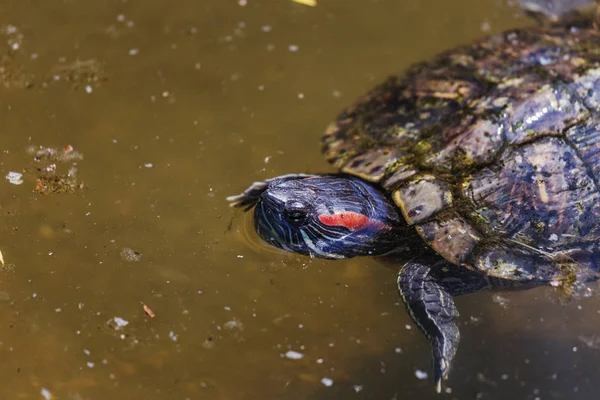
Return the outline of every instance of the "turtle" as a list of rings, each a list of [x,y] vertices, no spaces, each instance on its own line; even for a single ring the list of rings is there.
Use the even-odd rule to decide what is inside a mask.
[[[326,159],[338,169],[337,173],[284,175],[254,183],[241,194],[228,197],[231,206],[253,211],[254,229],[264,241],[283,250],[326,259],[341,259],[359,256],[386,256],[404,260],[397,276],[398,291],[411,318],[429,341],[432,352],[434,384],[438,394],[447,378],[460,340],[454,297],[489,289],[525,289],[543,285],[556,286],[566,293],[587,293],[600,272],[600,50],[600,34],[593,17],[575,9],[582,1],[522,0],[521,4],[546,22],[493,35],[442,53],[432,59],[414,64],[401,74],[392,75],[340,113],[322,135],[322,151]]]

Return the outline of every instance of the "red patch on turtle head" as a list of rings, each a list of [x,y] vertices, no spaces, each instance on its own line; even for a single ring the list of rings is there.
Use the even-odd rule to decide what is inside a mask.
[[[372,219],[362,214],[351,212],[341,212],[343,213],[331,214],[323,214],[318,217],[320,222],[328,226],[342,226],[354,232],[368,225],[379,228],[380,229],[385,227],[386,225],[380,221]]]

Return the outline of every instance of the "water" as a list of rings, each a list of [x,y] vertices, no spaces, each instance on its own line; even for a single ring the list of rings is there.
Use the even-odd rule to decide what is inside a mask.
[[[386,75],[400,71],[411,63],[490,32],[530,24],[499,0],[424,1],[368,0],[320,1],[315,9],[286,0],[236,0],[178,1],[25,1],[0,3],[1,40],[6,44],[0,90],[1,174],[23,172],[23,185],[2,182],[0,245],[6,264],[0,271],[0,397],[29,399],[381,399],[436,398],[431,379],[419,379],[426,371],[431,377],[429,347],[400,305],[394,280],[397,267],[368,259],[328,262],[274,252],[254,243],[243,215],[228,208],[224,199],[257,180],[285,173],[332,171],[319,154],[319,134],[338,111]],[[600,357],[598,335],[599,307],[595,297],[560,304],[552,289],[540,289],[498,296],[487,292],[460,298],[462,341],[445,398],[596,399]],[[83,154],[77,176],[87,187],[74,194],[42,195],[34,191],[39,165],[27,151],[28,146],[59,148],[69,145]],[[63,173],[71,163],[57,165]]]

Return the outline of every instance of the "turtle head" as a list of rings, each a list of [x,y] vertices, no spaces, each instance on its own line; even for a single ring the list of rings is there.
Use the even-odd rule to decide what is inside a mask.
[[[406,225],[394,206],[383,193],[368,183],[357,178],[343,175],[289,175],[262,182],[257,182],[242,194],[228,198],[234,206],[250,208],[254,205],[254,227],[261,238],[270,244],[281,249],[322,258],[336,259],[367,255],[382,255],[391,252],[400,246]]]

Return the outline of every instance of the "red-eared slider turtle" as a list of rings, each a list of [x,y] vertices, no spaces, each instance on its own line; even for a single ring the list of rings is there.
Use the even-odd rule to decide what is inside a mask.
[[[433,351],[435,381],[438,392],[447,376],[460,339],[453,296],[491,288],[526,287],[547,284],[573,289],[596,279],[600,261],[600,34],[592,21],[581,18],[525,29],[509,31],[442,54],[432,60],[414,65],[403,76],[392,76],[347,108],[327,129],[322,141],[324,156],[340,170],[339,174],[311,175],[286,175],[251,185],[243,194],[229,198],[233,206],[254,208],[254,228],[265,241],[284,250],[330,259],[403,252],[408,261],[400,270],[397,281],[400,294],[412,318],[429,340]],[[547,0],[522,0],[542,10]],[[575,4],[574,0],[563,0],[561,5]]]

